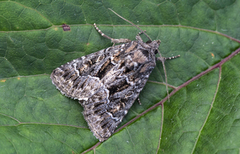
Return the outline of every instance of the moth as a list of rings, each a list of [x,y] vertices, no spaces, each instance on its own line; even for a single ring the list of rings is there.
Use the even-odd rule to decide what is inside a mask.
[[[138,28],[141,32],[136,35],[136,40],[132,41],[128,39],[114,39],[101,32],[95,24],[94,25],[97,31],[103,36],[111,40],[114,45],[105,49],[99,51],[76,59],[57,68],[51,73],[52,82],[61,93],[73,99],[77,99],[84,109],[83,115],[95,137],[101,142],[109,138],[114,132],[116,128],[128,112],[130,108],[139,95],[146,83],[152,71],[156,65],[156,60],[164,60],[173,58],[175,57],[167,58],[160,57],[156,59],[155,54],[158,54],[158,49],[160,44],[160,40],[156,40],[152,41],[146,33],[138,27],[129,21],[125,19],[112,10],[117,15]],[[145,43],[140,36],[143,32],[149,39],[149,41]],[[123,43],[119,45],[115,45],[115,43]]]

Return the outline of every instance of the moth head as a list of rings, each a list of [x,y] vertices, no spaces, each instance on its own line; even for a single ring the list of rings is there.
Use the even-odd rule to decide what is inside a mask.
[[[154,40],[152,41],[150,40],[146,42],[151,48],[154,52],[156,55],[158,53],[158,49],[161,42],[160,40]]]

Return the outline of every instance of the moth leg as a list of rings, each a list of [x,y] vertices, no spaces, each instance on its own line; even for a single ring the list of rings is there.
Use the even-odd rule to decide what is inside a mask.
[[[110,37],[106,35],[97,27],[95,23],[94,22],[94,26],[97,31],[104,37],[108,39],[110,39],[113,44],[114,47],[115,43],[124,43],[131,42],[131,40],[127,39],[119,38],[121,39],[115,39]]]
[[[157,60],[161,61],[163,66],[165,77],[166,87],[168,99],[170,101],[168,89],[167,80],[167,75],[165,67],[165,62],[164,64],[165,60],[166,60],[170,59],[168,60],[180,57],[180,55],[169,57],[168,58],[162,57],[160,51],[158,50],[160,57],[157,58]]]

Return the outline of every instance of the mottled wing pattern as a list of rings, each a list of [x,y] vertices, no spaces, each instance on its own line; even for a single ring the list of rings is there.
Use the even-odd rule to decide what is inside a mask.
[[[96,72],[99,72],[102,66],[105,62],[106,55],[109,51],[112,48],[108,48],[108,49],[101,50],[95,53],[85,56],[79,58],[65,64],[57,68],[52,72],[51,77],[53,83],[61,92],[63,94],[74,99],[82,100],[86,100],[90,97],[90,93],[91,93],[100,89],[99,88],[103,86],[99,78],[95,76]]]
[[[110,137],[136,99],[146,83],[149,76],[156,64],[155,51],[156,49],[143,42],[131,41],[131,42],[107,48],[86,56],[81,57],[57,68],[52,72],[51,77],[53,83],[61,92],[63,94],[74,99],[78,99],[80,104],[83,106],[84,110],[83,114],[91,130],[100,141],[103,141]]]

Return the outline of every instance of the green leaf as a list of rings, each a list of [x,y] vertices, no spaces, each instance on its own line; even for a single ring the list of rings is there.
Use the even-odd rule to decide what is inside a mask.
[[[240,1],[236,0],[219,1],[215,0],[187,0],[181,1],[175,0],[167,1],[163,0],[103,1],[81,1],[73,0],[65,1],[61,0],[51,1],[47,0],[33,1],[24,0],[8,1],[1,0],[0,5],[0,148],[0,153],[6,154],[15,153],[23,154],[30,153],[148,153],[180,153],[184,154],[193,153],[209,154],[216,153],[239,153],[240,145],[240,69],[240,55],[238,55],[240,44],[239,13]],[[165,78],[161,62],[158,62],[147,83],[140,95],[141,106],[136,101],[114,135],[101,144],[93,135],[82,115],[83,109],[78,102],[62,95],[51,82],[50,75],[55,68],[67,62],[77,58],[103,49],[113,45],[110,41],[103,37],[92,27],[95,22],[103,32],[113,38],[126,38],[134,40],[139,30],[134,27],[111,12],[108,8],[112,9],[127,19],[140,26],[154,40],[161,39],[160,51],[164,57],[181,55],[181,57],[173,60],[169,60],[165,62],[170,93],[168,100],[165,84]],[[61,24],[70,25],[71,31],[63,31]],[[148,39],[143,36],[144,41]]]

